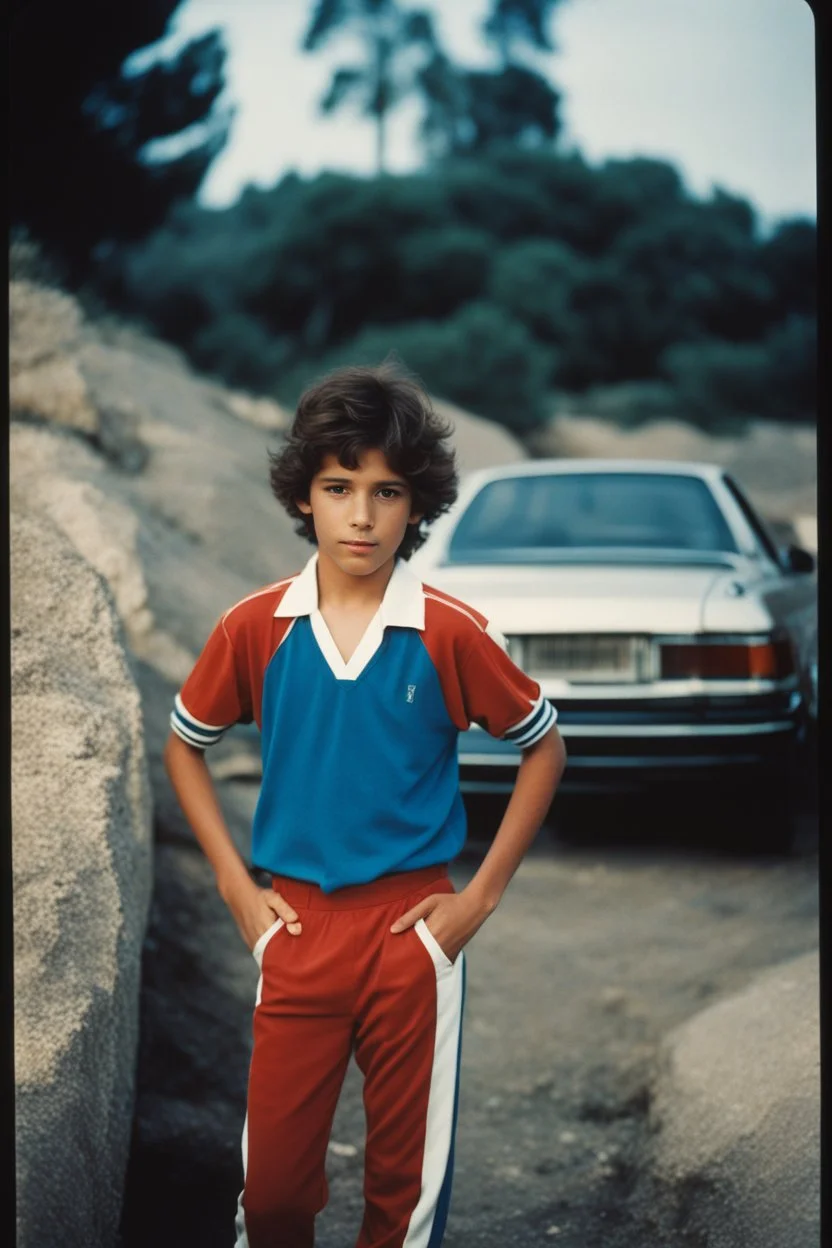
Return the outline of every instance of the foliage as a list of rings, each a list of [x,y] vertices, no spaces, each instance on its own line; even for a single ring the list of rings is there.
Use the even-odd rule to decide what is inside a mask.
[[[813,418],[816,401],[815,363],[817,344],[815,319],[796,315],[776,327],[761,343],[735,343],[715,340],[674,345],[663,355],[661,363],[663,374],[673,383],[684,415],[700,425],[714,425],[731,416],[766,417],[788,421],[807,420]]]
[[[357,36],[362,46],[363,58],[355,63],[335,69],[328,91],[320,102],[324,114],[333,112],[350,102],[356,103],[361,113],[374,121],[376,128],[376,164],[378,173],[384,172],[386,165],[386,125],[390,112],[418,87],[419,61],[414,62],[413,52],[427,55],[436,50],[437,42],[432,17],[427,9],[404,9],[397,0],[317,0],[302,44],[305,51],[314,52],[338,34],[351,33]]]
[[[152,0],[139,4],[118,5],[96,0],[35,0],[17,5],[12,24],[10,65],[13,124],[10,129],[11,226],[23,227],[65,261],[69,275],[78,278],[88,270],[93,252],[107,242],[140,239],[161,223],[173,203],[196,192],[209,165],[227,140],[229,118],[213,108],[223,85],[224,50],[217,30],[190,42],[174,58],[137,73],[124,73],[124,61],[135,51],[161,39],[180,0]],[[148,160],[148,144],[178,136],[191,140],[179,153],[166,159]]]
[[[490,293],[496,304],[504,308],[525,325],[534,337],[547,344],[564,344],[570,337],[573,316],[571,306],[575,289],[582,281],[586,266],[572,248],[561,243],[543,239],[527,239],[508,245],[495,256],[491,274]]]
[[[487,153],[497,144],[513,143],[525,149],[551,145],[560,132],[559,93],[542,75],[526,66],[508,65],[496,70],[467,70],[455,66],[438,50],[418,74],[426,106],[419,133],[427,154],[435,159]]]
[[[547,52],[553,47],[546,29],[550,13],[558,0],[496,0],[481,29],[498,53],[499,63],[492,69],[471,69],[453,62],[440,42],[430,9],[407,9],[397,0],[316,0],[303,43],[304,51],[313,52],[339,36],[350,35],[361,47],[360,59],[336,68],[320,107],[327,115],[353,102],[362,115],[373,120],[376,130],[376,170],[385,172],[387,124],[391,113],[405,98],[420,97],[425,109],[418,133],[427,156],[432,159],[486,152],[493,144],[508,141],[526,147],[553,143],[560,129],[559,94],[545,76],[518,55],[524,47]]]
[[[493,0],[492,9],[483,24],[483,30],[487,38],[497,44],[505,61],[511,60],[516,44],[530,46],[537,50],[551,52],[555,48],[547,28],[553,11],[559,0]]]
[[[642,158],[592,166],[577,153],[562,154],[502,144],[483,157],[441,161],[416,175],[365,179],[329,173],[311,179],[289,176],[269,191],[248,188],[234,207],[218,212],[183,203],[146,243],[125,250],[107,273],[109,296],[191,352],[195,360],[241,386],[289,390],[311,371],[361,352],[374,359],[395,348],[437,393],[520,429],[543,419],[556,391],[585,392],[601,385],[675,387],[690,418],[705,422],[724,412],[809,420],[814,410],[814,226],[804,221],[785,222],[763,239],[749,203],[720,190],[704,200],[690,196],[672,165]]]
[[[794,313],[813,316],[817,305],[817,233],[815,224],[809,220],[798,218],[782,222],[760,248],[760,269],[772,286],[774,315],[779,319]]]

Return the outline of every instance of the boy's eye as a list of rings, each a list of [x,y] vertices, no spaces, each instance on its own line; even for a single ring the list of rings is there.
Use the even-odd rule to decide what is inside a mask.
[[[339,494],[345,491],[345,487],[341,485],[330,485],[325,487],[325,492],[331,492],[329,493]]]
[[[401,491],[394,487],[382,487],[379,492],[384,498],[391,499],[401,497]]]

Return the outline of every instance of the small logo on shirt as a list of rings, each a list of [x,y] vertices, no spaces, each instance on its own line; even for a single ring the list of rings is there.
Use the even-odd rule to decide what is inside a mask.
[[[414,701],[416,686],[415,684],[409,684],[407,687],[406,698],[407,703],[413,703]]]

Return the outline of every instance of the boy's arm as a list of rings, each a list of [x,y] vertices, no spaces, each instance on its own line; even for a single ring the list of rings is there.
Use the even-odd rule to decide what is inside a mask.
[[[430,914],[429,928],[448,957],[453,960],[497,905],[504,891],[539,829],[548,811],[566,764],[566,748],[555,725],[539,741],[524,751],[513,792],[498,830],[486,855],[469,884],[458,895],[440,894],[425,899],[399,919],[390,930],[401,932]]]
[[[538,742],[523,752],[514,788],[499,828],[487,853],[476,873],[464,891],[487,916],[495,907],[546,817],[566,765],[566,748],[557,728],[554,724]]]
[[[259,887],[250,876],[248,869],[233,842],[222,814],[214,785],[202,750],[191,746],[171,731],[165,746],[163,756],[165,767],[186,819],[214,871],[219,892],[231,912],[248,947],[252,950],[258,938],[275,920],[275,916],[283,919],[290,934],[297,935],[301,930],[297,914],[284,898],[271,889]]]

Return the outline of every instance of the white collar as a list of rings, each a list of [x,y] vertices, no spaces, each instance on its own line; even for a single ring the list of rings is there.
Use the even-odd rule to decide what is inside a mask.
[[[420,580],[401,558],[397,558],[380,607],[381,626],[409,627],[422,631],[425,626],[425,604],[423,586]],[[301,571],[291,582],[274,612],[275,617],[292,618],[304,615],[312,616],[318,609],[317,552],[315,552]]]

